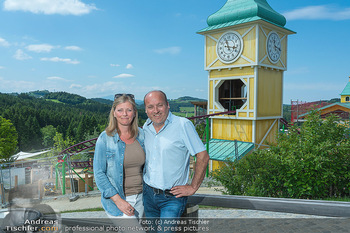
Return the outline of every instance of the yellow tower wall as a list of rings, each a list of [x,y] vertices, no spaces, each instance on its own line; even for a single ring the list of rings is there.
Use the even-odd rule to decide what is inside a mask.
[[[286,69],[287,59],[287,52],[286,54],[287,48],[287,37],[285,33],[286,32],[282,33],[277,30],[276,29],[272,30],[271,27],[260,26],[259,29],[259,60],[262,64],[270,66],[278,67],[282,69]],[[272,31],[274,31],[278,34],[281,40],[281,47],[282,51],[280,59],[277,63],[273,63],[267,58],[266,43],[268,34]]]
[[[258,71],[258,77],[257,84],[258,88],[257,93],[258,91],[257,98],[257,117],[275,117],[282,116],[282,101],[283,95],[282,97],[283,83],[283,72],[275,70],[272,71],[261,67]]]
[[[268,120],[257,120],[256,123],[256,128],[255,141],[257,144],[261,144],[266,145],[269,143],[276,143],[276,138],[278,131],[278,119],[270,119]]]
[[[228,140],[236,140],[248,142],[252,142],[252,121],[248,120],[244,120],[224,119],[219,119],[216,118],[212,119],[212,138]]]
[[[242,27],[233,29],[237,32],[242,36],[243,44],[244,44],[242,53],[240,57],[235,61],[234,66],[246,65],[250,65],[252,63],[256,63],[256,50],[257,46],[256,45],[257,32],[256,28],[259,26],[257,24],[253,25],[249,25]],[[216,52],[216,45],[217,41],[223,33],[227,32],[229,30],[224,30],[226,31],[217,32],[206,35],[205,50],[206,57],[205,64],[206,69],[219,69],[222,67],[227,67],[227,64],[222,63],[218,58]]]
[[[341,98],[341,103],[347,103],[350,101],[346,101],[346,97],[349,97],[350,99],[350,95],[342,95]]]

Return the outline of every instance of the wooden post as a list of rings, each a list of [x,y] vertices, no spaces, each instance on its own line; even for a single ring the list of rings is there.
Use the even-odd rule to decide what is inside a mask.
[[[88,182],[89,176],[88,178],[88,173],[85,173],[85,179],[84,177],[85,183],[85,193],[88,193]]]
[[[5,197],[4,184],[2,183],[0,184],[1,194],[1,204],[5,204],[6,200],[5,202]]]
[[[30,175],[30,184],[33,184],[33,168],[31,168]]]
[[[38,192],[39,200],[41,200],[43,196],[42,184],[42,180],[39,180],[38,183]]]
[[[64,156],[62,164],[62,194],[65,195],[66,189],[66,177],[65,164],[65,160],[66,156]]]
[[[48,178],[52,179],[53,177],[53,166],[51,164],[50,169],[50,177]]]

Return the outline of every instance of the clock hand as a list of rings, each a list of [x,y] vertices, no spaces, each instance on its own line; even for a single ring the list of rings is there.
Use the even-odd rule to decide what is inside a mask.
[[[279,50],[280,52],[281,50],[281,48],[275,45],[274,44],[275,49]]]
[[[225,40],[225,45],[226,43],[225,47],[229,49],[227,50],[230,50],[230,47],[227,40]]]
[[[232,45],[234,46],[228,46],[231,47],[232,49],[236,49],[238,47],[236,46]]]

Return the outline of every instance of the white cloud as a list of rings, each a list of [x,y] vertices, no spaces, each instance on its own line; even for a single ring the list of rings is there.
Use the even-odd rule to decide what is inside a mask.
[[[81,88],[82,86],[83,85],[75,84],[71,84],[69,88],[71,89],[76,88]]]
[[[126,69],[133,69],[134,68],[132,64],[127,64]]]
[[[121,73],[123,74],[120,74],[116,76],[112,77],[115,78],[130,78],[135,76],[131,74]]]
[[[65,79],[57,76],[53,76],[51,77],[47,77],[48,80],[52,80],[63,81],[68,81]]]
[[[115,67],[119,67],[121,65],[117,64],[110,64],[110,66]]]
[[[153,50],[157,53],[160,54],[173,54],[171,55],[179,54],[181,51],[181,47],[174,46],[174,47],[165,48]]]
[[[309,6],[302,8],[283,13],[287,20],[298,20],[302,19],[315,20],[346,20],[350,19],[350,8],[340,8],[336,6],[330,5],[321,5],[317,6]]]
[[[8,42],[4,39],[0,37],[0,46],[6,47],[10,46],[9,42]]]
[[[117,90],[124,89],[124,85],[122,83],[114,82],[106,82],[104,83],[100,83],[96,84],[88,85],[82,88],[86,93],[101,93],[116,92]],[[97,96],[96,94],[95,96]]]
[[[8,11],[22,11],[29,12],[37,14],[44,14],[49,15],[53,14],[70,15],[81,15],[90,13],[93,10],[97,10],[94,4],[86,4],[78,0],[20,0],[5,0],[4,5],[4,9]]]
[[[25,48],[29,51],[35,52],[37,53],[50,52],[54,47],[54,46],[47,44],[31,44],[33,45],[29,45]]]
[[[32,59],[32,57],[27,54],[20,49],[18,49],[15,53],[14,58],[18,60],[25,60]]]
[[[139,96],[139,98],[143,98],[144,94],[148,92],[150,90],[152,90],[152,88],[147,86],[143,86],[133,85],[128,82],[125,83],[121,81],[108,81],[110,82],[99,83],[83,86],[80,90],[76,90],[76,92],[78,92],[83,96],[85,96],[89,98],[101,96],[115,95],[113,94],[118,93],[132,93],[136,96]]]
[[[0,65],[0,69],[5,69],[5,67],[1,66]]]
[[[3,78],[0,78],[1,81],[0,92],[10,93],[13,92],[19,92],[17,93],[23,92],[27,92],[33,90],[38,90],[38,86],[37,83],[33,82],[24,81],[12,80],[7,80]]]
[[[39,60],[46,61],[59,62],[63,62],[69,64],[79,64],[80,62],[76,60],[74,60],[67,58],[51,57],[53,58],[42,58]]]
[[[80,47],[76,46],[66,46],[65,49],[68,50],[77,51],[81,51],[82,49]]]

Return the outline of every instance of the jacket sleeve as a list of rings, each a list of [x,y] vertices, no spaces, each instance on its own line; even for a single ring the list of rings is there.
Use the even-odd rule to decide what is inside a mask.
[[[95,179],[96,184],[100,191],[101,191],[103,199],[104,198],[109,198],[117,194],[118,194],[118,192],[114,187],[109,180],[107,176],[107,163],[106,148],[107,148],[106,144],[105,137],[102,137],[102,133],[98,139],[95,146],[95,151],[94,155],[93,168]]]

